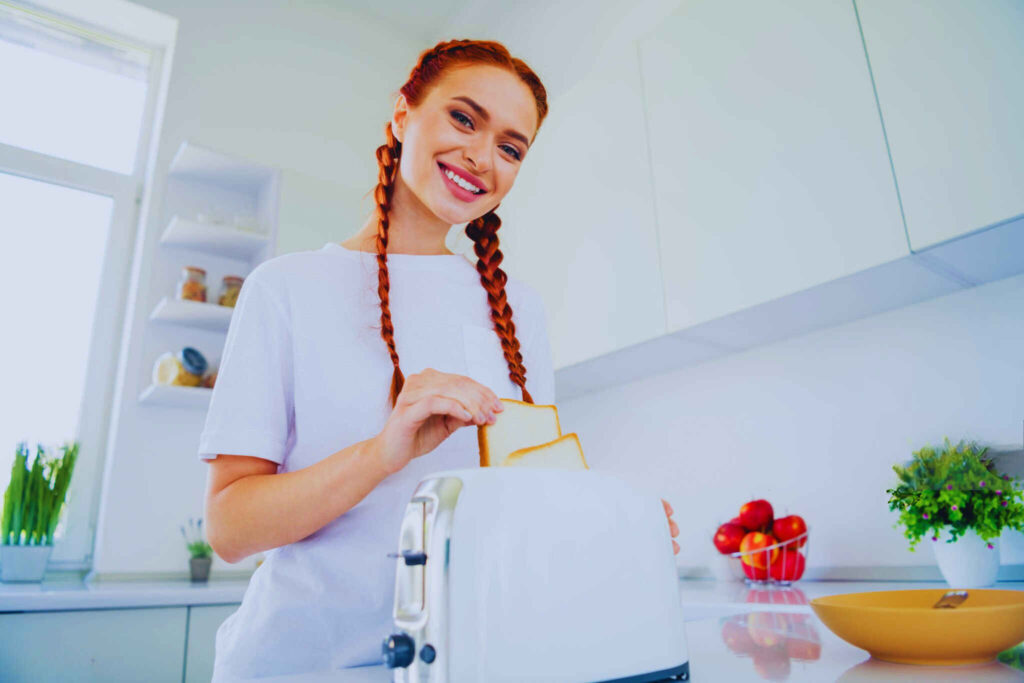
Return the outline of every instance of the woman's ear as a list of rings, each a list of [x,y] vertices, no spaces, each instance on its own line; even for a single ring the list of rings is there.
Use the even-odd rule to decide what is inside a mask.
[[[392,119],[392,133],[401,144],[404,140],[404,129],[408,114],[408,107],[405,95],[400,93],[396,99]]]

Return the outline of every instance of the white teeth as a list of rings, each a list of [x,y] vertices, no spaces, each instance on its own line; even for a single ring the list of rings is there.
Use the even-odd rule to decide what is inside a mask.
[[[444,172],[446,176],[461,187],[471,192],[478,193],[482,191],[481,189],[467,181],[451,171],[446,169]]]

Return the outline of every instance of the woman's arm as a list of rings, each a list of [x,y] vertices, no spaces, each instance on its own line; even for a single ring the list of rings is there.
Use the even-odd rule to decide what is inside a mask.
[[[347,447],[306,468],[277,474],[278,463],[259,457],[221,454],[210,462],[205,508],[208,541],[216,553],[227,562],[236,563],[255,553],[298,541],[312,534],[356,505],[391,473],[383,465],[379,453],[378,436]]]

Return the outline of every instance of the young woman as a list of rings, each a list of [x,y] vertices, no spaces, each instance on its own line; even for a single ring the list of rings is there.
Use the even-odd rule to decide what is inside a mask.
[[[433,471],[478,466],[477,431],[460,428],[491,423],[502,409],[498,396],[554,404],[554,381],[543,303],[535,289],[501,271],[497,233],[502,222],[494,212],[513,184],[547,112],[546,91],[534,72],[497,42],[458,40],[441,43],[423,53],[400,91],[377,154],[379,169],[375,213],[353,238],[315,250],[281,255],[258,265],[246,280],[234,312],[198,453],[210,463],[206,508],[209,541],[219,556],[233,563],[260,551],[271,551],[252,577],[239,609],[220,625],[216,638],[215,681],[382,663],[381,644],[392,629],[394,559],[402,513],[418,481]],[[463,223],[474,244],[476,264],[445,249],[445,238],[452,225]],[[671,535],[679,530],[669,517]]]

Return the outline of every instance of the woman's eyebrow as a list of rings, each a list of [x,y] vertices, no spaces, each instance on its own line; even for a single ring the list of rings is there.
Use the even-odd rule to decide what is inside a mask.
[[[456,96],[451,99],[462,101],[469,105],[480,117],[486,121],[490,121],[489,113],[481,106],[469,97],[465,96]],[[523,142],[529,148],[530,144],[528,138],[524,135],[512,129],[506,129],[503,133]]]

